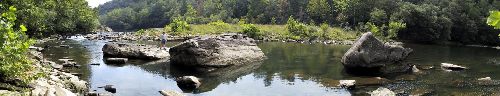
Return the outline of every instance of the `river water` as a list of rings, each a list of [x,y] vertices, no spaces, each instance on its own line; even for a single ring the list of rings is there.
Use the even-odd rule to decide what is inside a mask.
[[[451,46],[408,44],[403,46],[415,49],[413,54],[409,57],[409,61],[423,68],[420,74],[401,74],[390,76],[381,76],[385,81],[377,81],[375,76],[357,76],[348,74],[344,72],[340,59],[351,46],[337,45],[310,44],[269,42],[257,44],[269,58],[262,62],[222,70],[207,74],[192,73],[174,66],[170,66],[167,60],[152,62],[133,60],[124,65],[108,65],[103,62],[103,54],[101,50],[106,41],[72,40],[50,41],[36,46],[56,46],[61,44],[70,45],[70,48],[50,47],[44,52],[44,56],[56,61],[60,58],[67,57],[74,59],[81,67],[67,69],[73,72],[82,73],[81,79],[89,81],[92,90],[99,92],[106,92],[98,87],[106,85],[114,85],[117,89],[116,96],[160,96],[158,91],[166,89],[179,91],[189,95],[214,96],[334,96],[367,95],[366,93],[380,87],[385,87],[403,95],[417,94],[436,95],[497,95],[500,90],[500,83],[492,82],[485,84],[476,82],[476,78],[489,77],[500,80],[500,64],[497,63],[500,51],[496,49],[477,47]],[[173,78],[185,75],[194,75],[201,78],[202,85],[197,90],[180,90]],[[444,62],[467,66],[468,70],[456,72],[449,72],[441,70],[438,65]],[[349,90],[336,87],[338,81],[346,79],[355,79],[359,84],[355,90]],[[154,44],[150,42],[139,42],[137,43]],[[169,47],[177,43],[169,42]],[[98,63],[101,65],[88,65],[93,63]]]

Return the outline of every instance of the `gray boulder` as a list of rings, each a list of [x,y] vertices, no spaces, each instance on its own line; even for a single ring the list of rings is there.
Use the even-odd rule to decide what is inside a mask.
[[[403,72],[411,70],[411,65],[403,63],[403,62],[408,56],[412,51],[412,49],[394,45],[388,45],[383,43],[374,37],[371,32],[369,32],[362,35],[347,52],[343,56],[341,61],[344,66],[348,71],[355,69],[361,69],[365,71],[371,71],[366,73],[380,72],[384,73]]]
[[[162,49],[159,48],[159,47],[147,45],[140,45],[124,43],[109,43],[105,44],[102,50],[103,50],[105,58],[106,57],[118,57],[122,58],[141,59],[155,60],[162,59],[170,57],[169,56],[168,50]]]
[[[253,39],[245,37],[238,34],[236,35],[209,36],[207,36],[194,38],[186,41],[178,45],[171,48],[169,52],[171,56],[171,64],[178,65],[186,66],[209,67],[218,68],[225,67],[233,65],[240,65],[262,60],[266,57],[259,47],[255,44]]]

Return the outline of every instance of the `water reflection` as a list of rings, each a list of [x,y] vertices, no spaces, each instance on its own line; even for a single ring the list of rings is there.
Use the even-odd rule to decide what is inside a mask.
[[[44,45],[57,46],[61,44],[70,45],[72,48],[52,47],[47,49],[44,55],[55,61],[60,58],[67,57],[74,59],[79,64],[83,67],[71,69],[78,72],[83,73],[83,79],[88,80],[91,86],[91,90],[95,90],[99,92],[105,91],[96,87],[110,84],[117,88],[117,96],[155,96],[160,95],[157,91],[166,89],[180,91],[174,79],[176,77],[188,75],[192,75],[202,78],[202,84],[198,90],[189,91],[186,95],[211,95],[219,96],[236,95],[240,96],[245,95],[257,96],[264,95],[277,95],[296,96],[311,95],[315,96],[334,95],[339,95],[362,94],[380,87],[387,87],[396,92],[411,93],[415,91],[430,90],[435,95],[444,95],[466,93],[472,95],[490,95],[495,92],[500,92],[500,83],[495,83],[487,85],[482,85],[475,82],[477,78],[490,77],[495,80],[500,79],[500,68],[493,60],[499,60],[500,51],[490,48],[426,45],[407,44],[404,46],[414,48],[414,53],[409,58],[410,62],[414,63],[420,66],[432,66],[436,68],[432,69],[423,69],[423,74],[409,74],[391,77],[383,77],[388,79],[377,81],[371,77],[365,77],[353,76],[344,72],[340,59],[350,46],[314,44],[285,43],[271,42],[257,44],[265,53],[268,59],[258,63],[232,67],[207,73],[199,73],[189,70],[171,66],[167,60],[152,62],[137,60],[131,60],[127,64],[118,66],[108,65],[103,62],[102,53],[101,48],[107,41],[92,41],[84,40],[78,41],[68,40],[63,42],[53,41],[38,45],[43,47]],[[344,89],[335,88],[338,84],[337,80],[342,80],[344,79],[354,79],[367,86],[362,86],[351,92]],[[446,72],[439,69],[439,64],[445,62],[466,66],[471,69],[459,72]],[[147,42],[141,41],[142,44],[157,44],[157,42]],[[97,66],[87,64],[96,63],[102,64]],[[169,42],[168,46],[172,46],[176,43]]]

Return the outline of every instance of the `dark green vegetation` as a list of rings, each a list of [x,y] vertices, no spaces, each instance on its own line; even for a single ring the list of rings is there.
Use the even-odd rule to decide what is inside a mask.
[[[13,6],[19,10],[16,12],[18,20],[17,19],[16,23],[21,24],[25,24],[27,29],[28,29],[27,34],[30,36],[47,36],[55,34],[66,35],[70,35],[80,33],[90,32],[94,30],[99,24],[97,17],[97,11],[90,8],[85,0],[1,0],[0,3],[4,5],[1,11],[5,12],[6,7]]]
[[[489,11],[500,9],[500,1],[496,0],[143,0],[139,1],[131,0],[114,0],[98,7],[101,23],[119,30],[133,30],[149,28],[160,28],[173,22],[174,20],[179,19],[189,24],[205,24],[221,20],[234,25],[240,21],[244,21],[255,24],[276,24],[281,25],[286,24],[291,17],[296,20],[310,26],[314,25],[327,24],[331,26],[341,27],[345,30],[372,31],[382,37],[428,43],[433,43],[445,41],[453,41],[468,44],[475,44],[500,45],[500,41],[496,34],[500,33],[499,31],[485,24]]]
[[[0,46],[1,44],[0,53],[0,76],[3,78],[0,78],[0,82],[5,82],[16,85],[24,85],[37,78],[42,74],[32,66],[32,62],[27,55],[28,49],[33,42],[33,40],[29,39],[25,33],[27,30],[25,26],[14,23],[17,20],[15,12],[18,10],[14,7],[9,7],[8,10],[2,11],[0,19]],[[19,83],[18,80],[22,80]]]

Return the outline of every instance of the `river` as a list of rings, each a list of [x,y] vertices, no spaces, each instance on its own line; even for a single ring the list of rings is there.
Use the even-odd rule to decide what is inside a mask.
[[[495,82],[486,84],[476,82],[476,78],[489,77],[493,79],[500,79],[500,65],[499,50],[491,48],[456,46],[429,45],[413,44],[406,44],[403,46],[415,49],[408,59],[410,62],[426,68],[435,67],[430,69],[421,69],[423,72],[419,74],[401,74],[381,77],[389,80],[379,83],[365,83],[368,82],[373,82],[373,76],[357,76],[348,74],[344,72],[340,59],[351,46],[341,45],[307,44],[296,43],[266,42],[257,44],[269,58],[264,61],[257,64],[250,64],[237,68],[230,68],[210,74],[199,74],[187,72],[184,70],[169,65],[168,60],[153,62],[149,62],[138,60],[132,60],[124,65],[109,65],[104,63],[102,48],[106,41],[93,41],[80,39],[77,40],[50,41],[36,46],[43,46],[45,45],[56,46],[61,44],[70,45],[70,48],[50,47],[44,52],[44,56],[56,61],[60,58],[67,57],[72,58],[83,67],[68,69],[73,72],[82,73],[81,79],[89,81],[90,89],[99,92],[104,92],[104,89],[96,88],[105,85],[114,85],[117,89],[116,96],[160,96],[158,91],[166,89],[183,92],[176,84],[174,78],[178,76],[189,75],[194,75],[202,79],[202,85],[196,90],[184,90],[185,94],[189,95],[212,96],[336,96],[367,95],[366,92],[372,91],[379,87],[386,87],[402,95],[419,94],[425,93],[428,95],[448,95],[452,94],[473,95],[492,95],[500,93],[499,83]],[[336,80],[355,79],[359,84],[355,90],[349,90],[336,87]],[[455,72],[447,72],[439,68],[440,63],[451,63],[468,67],[468,70]],[[169,42],[168,46],[173,46],[177,42]],[[139,42],[137,43],[155,44],[151,42]],[[98,63],[101,65],[88,65],[93,63]]]

